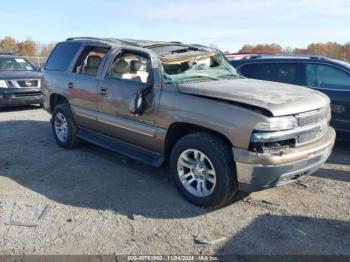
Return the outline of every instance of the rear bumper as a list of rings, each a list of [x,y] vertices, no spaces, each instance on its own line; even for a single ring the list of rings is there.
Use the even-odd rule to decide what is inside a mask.
[[[7,88],[9,89],[0,90],[0,106],[15,106],[22,105],[39,104],[43,102],[43,96],[41,90],[37,88]]]
[[[316,171],[328,158],[331,154],[335,139],[335,132],[333,128],[329,128],[328,132],[318,141],[310,145],[298,148],[291,152],[281,156],[266,154],[258,154],[240,149],[233,149],[233,153],[235,157],[237,176],[239,184],[239,190],[247,192],[252,192],[283,185],[296,180],[306,175],[309,175]]]

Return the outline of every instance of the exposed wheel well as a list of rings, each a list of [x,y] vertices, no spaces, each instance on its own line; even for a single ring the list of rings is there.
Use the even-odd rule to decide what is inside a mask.
[[[68,103],[67,97],[66,99],[64,96],[57,94],[52,94],[50,97],[50,111],[52,112],[57,104]]]
[[[193,133],[200,132],[205,132],[209,133],[214,134],[219,137],[230,146],[232,147],[232,144],[227,137],[220,133],[214,130],[210,129],[200,126],[187,123],[186,123],[178,122],[180,123],[175,123],[170,126],[166,135],[165,142],[165,154],[166,158],[168,158],[170,154],[172,149],[178,140],[186,135]]]

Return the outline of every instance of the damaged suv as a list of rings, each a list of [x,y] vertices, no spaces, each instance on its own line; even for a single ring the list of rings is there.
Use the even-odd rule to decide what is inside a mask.
[[[188,45],[177,42],[164,42],[89,38],[69,38],[55,46],[47,61],[42,85],[45,109],[52,114],[52,128],[57,143],[64,148],[74,148],[82,139],[151,165],[158,166],[168,162],[178,189],[188,200],[197,205],[212,208],[221,206],[233,199],[238,191],[251,192],[285,184],[312,173],[329,157],[335,140],[335,131],[329,126],[330,116],[330,102],[327,96],[317,91],[285,84],[247,79],[239,76],[220,51],[200,45]]]

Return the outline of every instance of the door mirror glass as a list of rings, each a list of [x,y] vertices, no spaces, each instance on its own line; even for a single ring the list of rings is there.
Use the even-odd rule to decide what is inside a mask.
[[[135,115],[140,115],[143,113],[144,105],[144,100],[143,96],[142,91],[138,91],[138,92],[134,94],[131,98],[129,102],[129,112]]]

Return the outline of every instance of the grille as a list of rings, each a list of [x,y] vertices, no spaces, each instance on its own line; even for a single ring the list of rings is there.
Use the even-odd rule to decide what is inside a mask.
[[[330,108],[328,107],[326,107],[319,110],[314,111],[303,114],[301,114],[297,116],[298,122],[298,126],[302,127],[305,126],[311,125],[326,121],[328,120],[330,112]]]
[[[18,80],[17,82],[19,86],[25,88],[38,87],[38,80]]]
[[[8,87],[10,88],[14,88],[14,86],[12,82],[13,81],[7,81]]]
[[[321,132],[318,128],[317,130],[311,131],[308,133],[301,135],[300,134],[297,138],[298,142],[298,144],[301,144],[305,143],[310,142],[315,139],[319,137],[321,134]]]
[[[323,136],[327,130],[328,122],[330,118],[330,108],[328,107],[324,107],[324,108],[310,112],[304,113],[296,116],[298,121],[298,126],[301,127],[316,125],[320,125],[316,127],[311,129],[306,133],[298,136],[297,139],[297,144],[303,144],[311,142]]]

